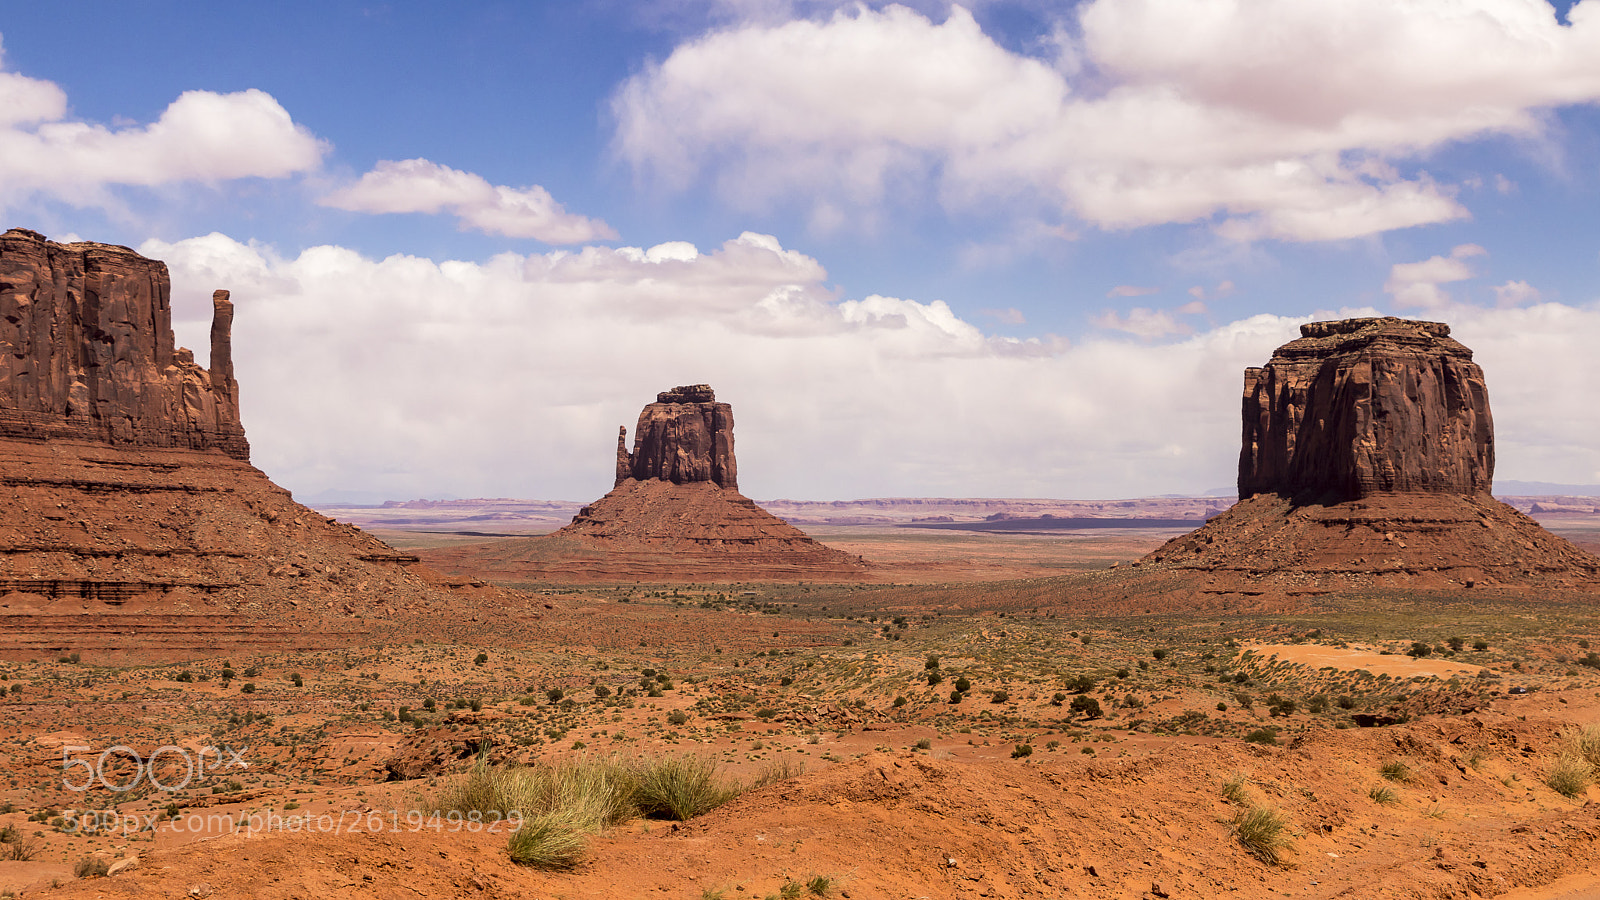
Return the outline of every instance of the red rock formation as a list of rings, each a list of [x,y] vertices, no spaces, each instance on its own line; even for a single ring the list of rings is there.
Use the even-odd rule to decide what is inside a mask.
[[[584,507],[570,524],[551,535],[421,552],[425,560],[444,571],[482,573],[490,577],[592,581],[651,580],[858,580],[866,570],[860,559],[823,545],[737,492],[731,406],[717,402],[709,385],[693,385],[661,393],[641,411],[632,454],[625,450],[625,429],[618,436],[615,489],[596,502]]]
[[[1300,338],[1278,349],[1266,367],[1246,370],[1238,504],[1194,532],[1174,539],[1135,566],[1190,572],[1204,594],[1319,594],[1373,587],[1444,590],[1493,585],[1593,588],[1600,585],[1600,562],[1489,494],[1494,460],[1493,430],[1483,373],[1443,324],[1371,318],[1306,324]]]
[[[714,392],[708,384],[677,387],[658,394],[657,401],[644,407],[636,424],[634,450],[624,455],[625,428],[619,437],[618,487],[628,478],[639,480],[657,479],[680,484],[708,481],[729,489],[737,489],[737,470],[733,447],[733,415],[729,404],[716,402]]]
[[[237,384],[233,381],[229,332],[233,311],[224,291],[215,299],[212,372],[198,367],[189,351],[176,348],[171,326],[170,283],[165,265],[118,246],[86,242],[62,245],[27,230],[13,229],[0,236],[0,436],[37,439],[69,437],[120,445],[220,450],[237,459],[248,459],[249,449],[238,416]]]
[[[93,243],[55,244],[32,232],[12,230],[0,237],[0,656],[72,649],[96,659],[109,655],[170,657],[223,650],[350,645],[403,622],[508,621],[522,615],[496,591],[446,582],[371,536],[303,507],[249,463],[231,357],[232,305],[226,290],[215,293],[210,371],[195,365],[190,352],[173,346],[167,267],[120,247]]]
[[[1334,502],[1396,492],[1424,492],[1469,495],[1489,491],[1494,465],[1493,429],[1483,374],[1467,348],[1451,338],[1448,325],[1386,317],[1312,323],[1301,327],[1302,337],[1279,348],[1265,367],[1246,369],[1243,405],[1243,435],[1238,482],[1241,499],[1264,493]]]

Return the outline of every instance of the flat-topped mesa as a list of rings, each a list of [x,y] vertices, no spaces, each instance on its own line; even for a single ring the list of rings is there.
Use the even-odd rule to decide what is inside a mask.
[[[59,244],[29,230],[12,229],[0,236],[0,436],[33,440],[76,439],[116,445],[219,451],[240,460],[249,460],[249,449],[239,417],[238,385],[233,376],[230,334],[233,308],[225,290],[214,294],[210,371],[195,364],[191,351],[176,347],[171,322],[170,281],[166,265],[125,247],[89,242]]]
[[[1279,348],[1265,367],[1247,369],[1244,378],[1243,432],[1238,481],[1240,498],[1271,493],[1306,502],[1332,503],[1390,493],[1488,494],[1494,467],[1493,429],[1484,376],[1468,348],[1449,337],[1449,325],[1384,317],[1311,323],[1301,326],[1301,337]]]
[[[657,401],[644,407],[637,422],[632,453],[625,449],[626,429],[620,429],[615,487],[630,479],[644,481],[653,479],[682,484],[708,481],[730,490],[737,490],[737,473],[733,441],[733,415],[729,404],[716,402],[714,392],[709,385],[700,384],[680,387],[657,394]]]

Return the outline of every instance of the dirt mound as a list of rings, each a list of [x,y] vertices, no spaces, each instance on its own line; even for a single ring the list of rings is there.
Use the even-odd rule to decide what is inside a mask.
[[[1537,781],[1541,757],[1560,737],[1557,727],[1493,713],[1384,728],[1320,732],[1286,748],[1162,738],[1135,755],[1036,754],[1025,761],[939,759],[916,753],[874,753],[761,789],[688,823],[638,822],[592,841],[588,861],[572,873],[519,869],[505,857],[505,835],[464,828],[389,828],[388,812],[355,797],[322,816],[326,828],[225,836],[151,854],[124,876],[68,884],[46,897],[179,897],[202,885],[222,897],[367,896],[519,897],[768,896],[822,877],[829,896],[1200,898],[1278,894],[1295,897],[1400,898],[1488,896],[1585,872],[1600,861],[1600,808],[1507,789],[1513,775]],[[1293,838],[1284,869],[1262,862],[1239,844],[1230,822],[1244,806],[1275,809]],[[1402,759],[1408,776],[1388,805],[1368,799],[1383,764]],[[333,822],[366,822],[373,812],[378,826],[334,834]],[[1236,803],[1224,797],[1223,782],[1237,775]]]
[[[1379,494],[1360,500],[1324,505],[1300,505],[1277,494],[1263,494],[1242,501],[1198,530],[1172,540],[1142,560],[1142,564],[1196,575],[1201,591],[1216,593],[1257,593],[1265,591],[1314,594],[1372,588],[1444,589],[1511,586],[1600,589],[1600,559],[1585,553],[1511,507],[1486,495],[1412,494]]]
[[[855,580],[866,576],[866,566],[860,559],[821,544],[738,493],[707,480],[676,485],[670,481],[628,479],[600,500],[584,508],[571,524],[550,535],[418,552],[421,557],[440,570],[505,581],[568,581]]]

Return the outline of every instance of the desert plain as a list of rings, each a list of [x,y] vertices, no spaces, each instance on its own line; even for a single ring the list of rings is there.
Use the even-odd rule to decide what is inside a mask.
[[[881,561],[870,583],[507,584],[538,599],[537,629],[448,640],[420,629],[411,640],[333,650],[228,654],[154,664],[109,664],[73,650],[0,662],[7,758],[1,824],[30,858],[0,863],[0,888],[21,896],[494,897],[924,897],[1586,897],[1600,887],[1592,787],[1567,795],[1550,784],[1580,729],[1600,716],[1594,607],[1572,598],[1386,592],[1233,611],[1096,610],[1094,574],[1156,548],[1171,532],[1121,530],[1018,535],[837,524],[814,529],[831,545]],[[716,778],[762,785],[684,823],[640,815],[593,835],[575,867],[548,871],[511,862],[505,828],[432,818],[440,794],[482,755],[495,765],[689,756],[716,764]],[[239,751],[178,789],[68,790],[62,758],[91,760],[114,745]],[[1282,845],[1266,858],[1240,843],[1237,820],[1248,809],[1274,810],[1283,820]],[[379,529],[396,548],[425,550],[450,536]],[[112,877],[74,878],[89,859],[112,865],[138,860]],[[1572,515],[1559,530],[1592,548],[1596,529]],[[106,772],[114,788],[135,773],[115,753]]]

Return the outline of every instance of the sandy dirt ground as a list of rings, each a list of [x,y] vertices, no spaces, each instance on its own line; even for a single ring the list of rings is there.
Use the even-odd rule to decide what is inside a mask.
[[[14,750],[0,757],[0,855],[0,891],[28,897],[514,897],[545,898],[1025,897],[1570,898],[1600,896],[1600,795],[1590,768],[1576,786],[1552,777],[1582,749],[1580,730],[1600,718],[1594,606],[1475,598],[1368,597],[1285,610],[1115,612],[1048,603],[1056,577],[1132,558],[1160,535],[1022,537],[877,530],[823,536],[900,567],[900,585],[682,584],[535,587],[532,597],[545,618],[528,634],[420,629],[412,640],[301,652],[240,652],[197,659],[128,664],[65,652],[0,662],[0,737]],[[550,871],[512,863],[506,830],[430,817],[441,792],[464,776],[482,750],[491,766],[530,767],[570,759],[660,760],[685,754],[715,764],[723,782],[778,778],[686,822],[634,816],[591,836],[576,867]],[[1245,846],[1240,825],[1250,812],[1268,812],[1282,824],[1282,854],[1273,862]],[[163,748],[159,779],[122,792],[140,760]],[[917,604],[965,580],[960,606]],[[91,770],[101,781],[84,791],[71,785]],[[1358,728],[1358,714],[1392,724]],[[947,576],[918,580],[918,565]]]

